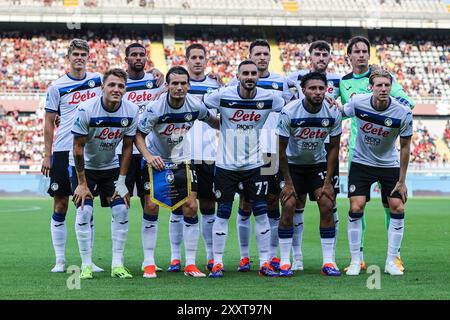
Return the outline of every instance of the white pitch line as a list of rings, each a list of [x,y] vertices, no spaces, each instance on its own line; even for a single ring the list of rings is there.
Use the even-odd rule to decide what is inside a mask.
[[[19,208],[4,208],[0,209],[0,213],[7,213],[22,212],[33,211],[37,211],[41,209],[41,207],[39,206],[29,206],[31,207]]]

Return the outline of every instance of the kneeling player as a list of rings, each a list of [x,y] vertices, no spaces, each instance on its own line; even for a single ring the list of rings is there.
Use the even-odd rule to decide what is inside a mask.
[[[332,180],[338,156],[341,131],[341,115],[339,110],[324,101],[327,84],[325,75],[318,72],[311,72],[303,77],[301,85],[305,98],[291,102],[282,111],[277,131],[280,137],[279,141],[280,149],[280,168],[285,180],[285,185],[281,192],[282,212],[278,233],[279,233],[281,263],[280,276],[292,276],[290,256],[293,234],[293,217],[295,212],[297,194],[315,193],[320,213],[320,232],[322,247],[323,261],[322,274],[330,276],[339,276],[340,272],[336,268],[334,264],[334,251],[335,227],[333,215],[334,199],[334,191]],[[330,136],[330,143],[328,151],[328,162],[324,142],[328,135]]]
[[[379,182],[381,186],[382,196],[387,198],[390,211],[390,222],[388,230],[388,247],[385,272],[394,275],[403,275],[402,267],[395,263],[403,236],[404,228],[404,205],[407,199],[407,189],[405,183],[410,151],[410,145],[413,127],[412,113],[409,108],[389,96],[393,81],[392,77],[386,70],[372,70],[369,81],[374,94],[363,94],[354,96],[343,108],[344,116],[351,117],[355,116],[358,129],[355,148],[349,171],[349,189],[350,207],[348,229],[348,234],[351,257],[351,263],[346,273],[348,275],[359,275],[361,269],[360,246],[362,234],[362,219],[366,202],[370,200],[370,187],[375,182]],[[400,161],[395,142],[400,135]]]
[[[112,277],[127,278],[133,277],[124,266],[124,251],[128,233],[128,218],[129,194],[125,184],[125,179],[131,158],[133,142],[136,132],[139,108],[137,105],[122,99],[125,92],[127,77],[126,73],[120,69],[112,69],[104,75],[102,90],[102,96],[80,104],[76,112],[72,129],[74,140],[69,162],[71,166],[71,181],[74,192],[73,200],[77,208],[76,223],[75,227],[82,264],[81,279],[88,279],[93,278],[90,221],[93,215],[93,196],[99,193],[102,207],[112,206],[112,223],[111,227],[112,239]],[[119,170],[119,162],[115,151],[116,147],[123,138],[122,162]],[[72,171],[75,166],[76,174]]]
[[[187,93],[189,88],[189,74],[183,67],[174,67],[169,70],[166,76],[166,81],[168,85],[168,93],[164,93],[157,101],[151,103],[140,117],[136,142],[137,147],[147,161],[143,173],[143,181],[147,187],[145,187],[145,201],[142,228],[142,240],[144,251],[144,278],[156,278],[156,267],[154,259],[154,252],[156,244],[159,206],[151,197],[151,187],[154,192],[155,184],[170,184],[170,191],[166,198],[167,202],[178,202],[185,201],[182,207],[184,217],[183,236],[185,247],[186,259],[185,276],[205,277],[204,273],[200,272],[195,263],[199,233],[199,228],[197,212],[197,185],[194,171],[189,164],[190,155],[187,134],[196,119],[204,121],[217,130],[220,122],[203,106],[199,100]],[[147,149],[145,141],[145,135],[152,133]],[[180,199],[178,195],[184,195],[187,199]],[[157,171],[166,170],[164,175]],[[192,176],[192,185],[190,180],[188,175]],[[190,184],[192,192],[188,192]],[[147,169],[150,164],[151,172]],[[181,271],[181,264],[177,270]]]

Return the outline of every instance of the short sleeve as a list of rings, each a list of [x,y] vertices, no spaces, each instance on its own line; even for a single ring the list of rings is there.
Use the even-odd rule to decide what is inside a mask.
[[[400,132],[400,136],[404,138],[407,138],[412,136],[413,132],[413,117],[412,112],[408,112],[406,116],[403,120],[401,124]]]
[[[289,88],[288,80],[286,79],[284,79],[283,84],[283,93],[282,95],[285,102],[286,103],[287,103],[292,100],[293,95],[290,89]]]
[[[335,120],[334,124],[330,133],[330,136],[333,137],[340,135],[342,132],[342,116],[340,112],[338,110]]]
[[[209,109],[219,109],[220,105],[221,90],[219,87],[219,89],[211,91],[211,92],[205,94],[202,99],[203,104]]]
[[[74,121],[72,127],[72,134],[75,136],[87,136],[89,133],[89,126],[90,118],[87,111],[86,110],[83,106],[83,104],[81,104],[77,109],[74,117]]]
[[[46,112],[59,113],[60,95],[58,89],[54,86],[50,86],[48,89],[46,94],[45,109]]]
[[[158,117],[153,110],[153,106],[158,106],[158,101],[149,104],[145,109],[139,116],[139,118],[137,126],[137,130],[145,134],[149,134],[153,129],[157,122],[158,118]]]
[[[276,131],[277,135],[289,138],[290,136],[290,118],[288,114],[284,111],[281,111]]]
[[[126,130],[124,133],[124,135],[130,137],[134,137],[136,134],[139,118],[139,112],[136,112],[136,113],[133,119],[131,124]],[[135,107],[139,108],[138,106]]]
[[[351,100],[343,106],[343,114],[344,116],[349,118],[354,116],[355,115],[355,111],[353,99]]]
[[[211,114],[204,103],[201,103],[200,106],[198,119],[201,121],[206,121],[212,116]]]
[[[276,112],[280,112],[283,108],[285,106],[285,102],[284,98],[276,94],[273,94],[273,98],[272,111]]]

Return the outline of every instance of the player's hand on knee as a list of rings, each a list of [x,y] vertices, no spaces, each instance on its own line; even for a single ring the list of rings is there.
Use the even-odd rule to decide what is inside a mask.
[[[333,203],[334,201],[334,189],[331,183],[324,183],[323,187],[321,189],[320,187],[316,196],[318,200],[322,197],[324,196],[331,200]]]
[[[403,203],[406,203],[407,201],[407,188],[405,183],[403,182],[398,181],[395,186],[390,195],[391,196],[396,192],[398,192],[401,196]]]
[[[129,202],[130,202],[129,198],[130,198],[128,189],[125,182],[126,180],[126,176],[124,175],[119,175],[118,180],[114,181],[115,189],[114,196],[113,194],[113,199],[118,196],[123,198],[128,209],[129,207]]]
[[[89,189],[87,185],[78,185],[74,192],[73,199],[74,204],[78,207],[80,204],[81,202],[81,208],[84,209],[84,204],[86,199],[93,199],[93,196]]]
[[[164,162],[160,156],[150,156],[147,160],[146,158],[147,163],[151,165],[154,169],[159,170],[163,170],[164,168]]]
[[[294,186],[291,184],[285,184],[284,188],[281,190],[280,197],[281,205],[283,206],[286,204],[287,200],[293,197],[296,199],[297,199],[297,194],[296,194]]]
[[[48,177],[50,173],[51,162],[51,158],[49,157],[45,157],[43,160],[41,170],[42,174]]]

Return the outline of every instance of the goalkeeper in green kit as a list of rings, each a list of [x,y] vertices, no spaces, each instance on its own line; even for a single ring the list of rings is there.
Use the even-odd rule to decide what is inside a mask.
[[[352,72],[344,76],[340,82],[340,91],[342,106],[349,102],[353,95],[358,94],[364,94],[372,91],[369,83],[369,79],[373,66],[369,66],[370,50],[370,42],[365,38],[361,36],[357,36],[350,39],[347,48],[347,54],[352,68]],[[408,96],[401,85],[394,79],[390,95],[398,101],[408,106],[412,109],[414,106],[412,99]],[[349,148],[348,163],[350,163],[352,158],[355,145],[357,129],[356,119],[352,117],[350,135]],[[366,268],[363,256],[363,249],[366,225],[364,214],[362,221],[362,235],[360,251],[361,271]],[[386,226],[389,227],[390,215],[387,199],[382,198],[383,205],[386,215]],[[400,270],[404,270],[403,262],[401,261],[399,252],[395,262],[399,266]]]

